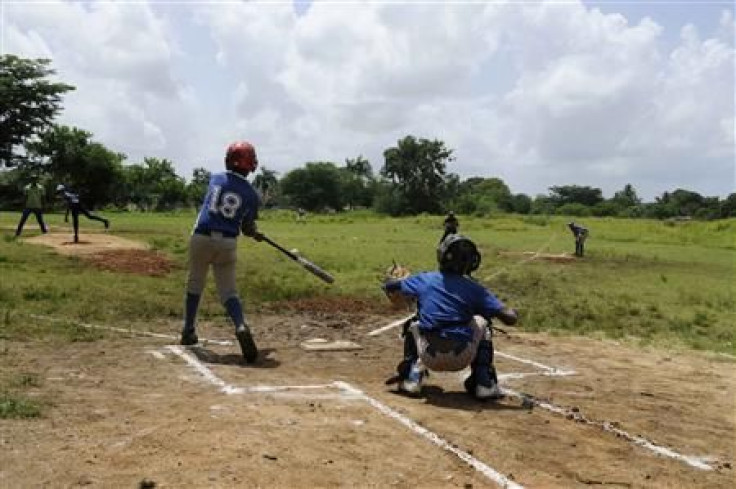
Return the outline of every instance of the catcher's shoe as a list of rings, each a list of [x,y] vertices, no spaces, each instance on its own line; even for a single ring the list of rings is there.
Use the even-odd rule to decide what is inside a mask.
[[[186,346],[196,345],[198,342],[198,337],[195,331],[183,331],[181,337],[180,344]]]
[[[413,364],[410,369],[407,376],[399,382],[399,390],[411,395],[419,395],[421,392],[423,379],[425,375],[425,371],[415,364]]]
[[[475,375],[471,374],[464,380],[464,386],[467,393],[477,399],[482,400],[499,400],[505,397],[497,382],[492,380],[484,385],[479,384],[475,377]]]
[[[499,400],[505,397],[504,393],[502,392],[497,383],[494,383],[490,386],[477,385],[475,388],[475,397],[480,400]]]
[[[249,329],[246,325],[241,325],[236,328],[236,334],[243,356],[247,363],[253,363],[257,359],[258,351]]]

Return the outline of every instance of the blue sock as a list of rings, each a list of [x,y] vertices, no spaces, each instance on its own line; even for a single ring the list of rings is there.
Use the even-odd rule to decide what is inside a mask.
[[[201,295],[197,294],[187,293],[185,303],[185,316],[183,332],[193,332],[195,328],[195,322],[197,314],[198,307],[200,300]]]
[[[224,303],[224,307],[225,307],[236,328],[241,324],[245,324],[243,310],[239,298],[235,297],[231,297]]]

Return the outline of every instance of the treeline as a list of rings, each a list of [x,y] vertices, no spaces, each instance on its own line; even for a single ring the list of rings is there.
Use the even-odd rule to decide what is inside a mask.
[[[309,211],[339,211],[356,208],[370,208],[389,215],[437,214],[451,210],[463,214],[487,215],[497,213],[550,214],[660,218],[685,217],[715,219],[736,216],[736,193],[725,199],[703,196],[690,190],[680,189],[664,193],[653,202],[643,203],[632,185],[627,185],[607,200],[600,189],[588,186],[566,185],[549,187],[549,194],[533,196],[514,194],[500,178],[474,177],[463,180],[446,168],[454,161],[453,151],[442,142],[408,135],[384,151],[381,169],[375,174],[371,163],[361,156],[346,159],[343,163],[325,161],[307,162],[281,176],[263,164],[252,180],[267,208],[302,208]],[[11,55],[0,56],[0,209],[16,209],[23,205],[23,186],[35,175],[46,186],[49,199],[56,183],[63,183],[80,192],[87,205],[94,207],[107,206],[153,210],[164,210],[199,205],[211,174],[204,168],[196,168],[188,179],[177,174],[172,160],[151,157],[139,162],[129,162],[125,155],[110,150],[83,129],[54,124],[54,119],[62,109],[61,96],[75,87],[49,80],[54,73],[47,60],[24,59]]]

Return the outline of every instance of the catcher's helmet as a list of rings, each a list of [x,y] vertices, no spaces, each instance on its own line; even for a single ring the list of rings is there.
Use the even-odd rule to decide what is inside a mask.
[[[479,268],[481,261],[481,256],[475,244],[467,237],[457,234],[449,234],[439,245],[437,251],[437,258],[439,265],[440,271],[468,275]]]
[[[229,145],[226,152],[225,161],[225,165],[228,170],[238,171],[248,173],[255,171],[258,165],[255,149],[252,144],[244,141],[239,141]]]

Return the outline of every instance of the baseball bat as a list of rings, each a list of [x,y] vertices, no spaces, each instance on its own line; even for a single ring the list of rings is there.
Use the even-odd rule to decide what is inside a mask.
[[[267,243],[280,251],[293,260],[297,262],[301,265],[308,271],[327,283],[334,283],[334,277],[315,264],[304,258],[286,249],[263,234],[263,240]]]

